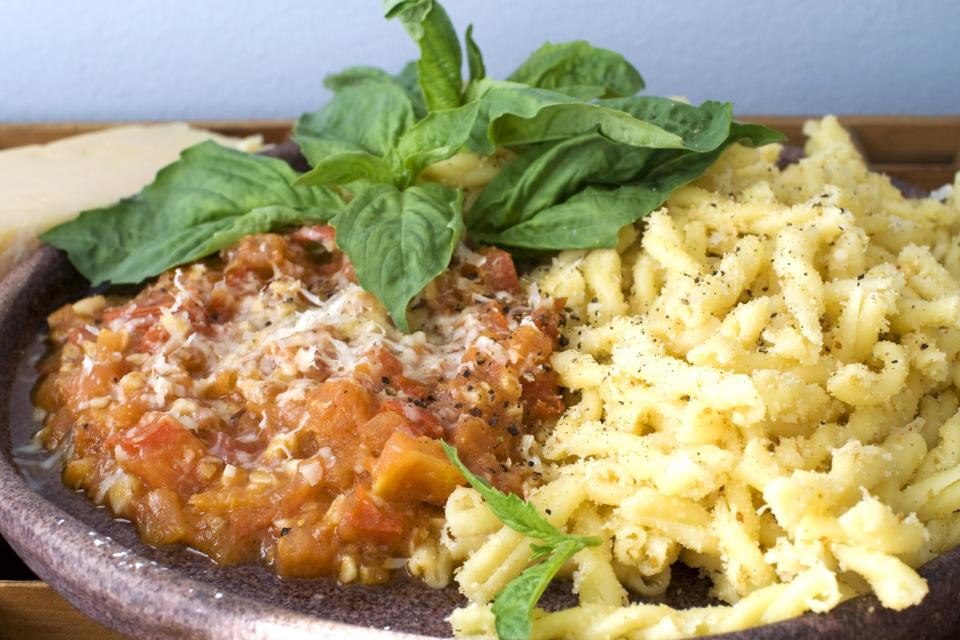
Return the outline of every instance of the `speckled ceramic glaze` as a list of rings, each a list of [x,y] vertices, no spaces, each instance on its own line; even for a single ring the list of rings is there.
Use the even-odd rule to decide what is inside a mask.
[[[29,366],[23,362],[25,350],[42,330],[45,316],[57,306],[84,293],[86,285],[60,253],[45,247],[0,283],[0,407],[0,522],[0,531],[33,570],[81,610],[105,625],[136,638],[343,638],[347,637],[394,638],[445,636],[450,634],[445,618],[462,600],[453,587],[436,591],[413,581],[399,581],[384,587],[339,586],[332,580],[280,580],[260,566],[218,567],[204,557],[181,548],[154,549],[141,543],[130,523],[119,521],[60,484],[57,470],[23,463],[24,449],[37,425],[31,421],[27,392],[31,383]],[[920,605],[898,613],[883,609],[873,596],[847,602],[828,615],[812,615],[723,637],[759,640],[790,638],[960,638],[960,549],[928,563],[921,571],[930,581],[931,592]],[[663,601],[678,606],[709,604],[704,584],[694,572],[680,569]],[[550,609],[574,603],[568,586],[558,585],[549,591],[543,603]]]

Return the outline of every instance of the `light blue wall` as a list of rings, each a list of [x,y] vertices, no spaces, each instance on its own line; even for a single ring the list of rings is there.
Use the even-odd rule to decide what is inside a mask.
[[[611,0],[603,3],[580,0],[448,0],[445,4],[461,32],[472,21],[492,76],[503,77],[542,41],[580,38],[622,52],[638,66],[654,94],[734,100],[739,113],[960,113],[960,0],[739,0]],[[289,117],[317,107],[327,95],[320,83],[324,75],[349,64],[371,64],[395,70],[416,53],[399,24],[383,21],[378,0],[0,0],[0,121]]]

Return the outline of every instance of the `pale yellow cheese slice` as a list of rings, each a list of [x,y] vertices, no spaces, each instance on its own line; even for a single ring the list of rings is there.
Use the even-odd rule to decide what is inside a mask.
[[[183,149],[211,138],[222,144],[254,152],[260,145],[259,137],[240,139],[221,136],[180,123],[121,126],[59,140],[51,143],[0,150],[0,277],[37,248],[39,234],[87,209],[107,206],[136,193],[153,180],[157,170],[176,160]]]

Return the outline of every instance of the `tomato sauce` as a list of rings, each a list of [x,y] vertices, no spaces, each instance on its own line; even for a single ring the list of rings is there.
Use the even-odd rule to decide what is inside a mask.
[[[411,318],[419,330],[405,337],[392,326],[380,305],[357,285],[351,263],[334,245],[331,227],[307,227],[290,233],[248,236],[216,258],[166,272],[131,299],[93,297],[62,308],[49,316],[51,352],[41,364],[33,402],[47,414],[40,437],[47,447],[67,450],[63,480],[136,524],[144,541],[154,545],[185,544],[225,564],[260,560],[285,577],[335,576],[344,581],[383,582],[401,559],[438,535],[445,499],[464,479],[443,454],[439,441],[451,442],[471,469],[505,491],[518,492],[533,478],[520,450],[536,426],[559,416],[563,407],[548,360],[557,342],[560,303],[530,307],[509,254],[494,248],[460,248],[453,263],[412,305]]]

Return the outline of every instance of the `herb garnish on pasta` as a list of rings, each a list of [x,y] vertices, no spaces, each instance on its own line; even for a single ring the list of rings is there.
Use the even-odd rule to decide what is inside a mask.
[[[471,472],[460,460],[455,448],[445,443],[440,443],[445,453],[500,520],[512,529],[542,542],[531,545],[533,562],[544,560],[529,567],[497,594],[492,605],[498,637],[502,640],[526,640],[532,631],[530,617],[537,602],[552,579],[568,560],[582,549],[600,544],[602,540],[593,536],[583,536],[564,533],[548,522],[533,505],[512,494],[505,494]]]

